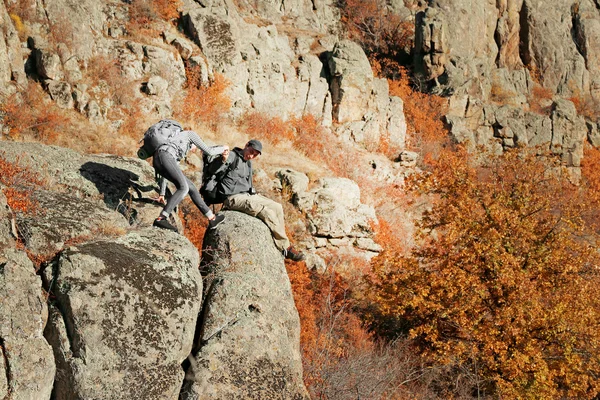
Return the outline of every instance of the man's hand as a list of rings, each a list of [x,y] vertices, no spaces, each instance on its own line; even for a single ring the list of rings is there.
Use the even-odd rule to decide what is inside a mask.
[[[223,162],[227,161],[230,151],[228,146],[226,145],[225,144],[225,149],[222,154],[222,158]]]

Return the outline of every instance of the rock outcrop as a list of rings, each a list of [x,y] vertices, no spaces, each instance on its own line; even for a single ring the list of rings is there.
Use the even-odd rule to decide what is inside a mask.
[[[450,107],[447,118],[453,137],[459,142],[469,143],[472,148],[481,144],[495,152],[520,145],[547,147],[551,144],[552,152],[561,155],[563,162],[577,174],[583,144],[588,130],[574,108],[563,103],[569,97],[581,102],[597,99],[597,84],[600,35],[597,27],[600,15],[597,5],[590,0],[575,3],[561,0],[544,1],[532,0],[483,1],[475,3],[458,0],[434,1],[416,17],[415,64],[425,80],[432,82],[433,90],[450,96]],[[549,112],[540,112],[536,103],[544,103]],[[564,134],[565,119],[570,129],[569,134]],[[464,35],[464,31],[478,33]]]
[[[52,391],[55,372],[55,366],[52,350],[43,336],[43,330],[49,315],[41,280],[36,276],[33,264],[24,252],[16,249],[12,231],[13,215],[7,205],[5,196],[0,192],[0,363],[0,396],[4,399],[49,399]]]
[[[182,392],[184,399],[240,398],[249,399],[309,399],[302,381],[302,367],[300,358],[298,313],[294,305],[290,284],[281,254],[274,245],[269,229],[260,220],[239,212],[229,211],[224,214],[227,218],[217,228],[206,235],[202,252],[209,256],[203,261],[208,280],[203,308],[202,326],[198,340],[197,349],[187,381]]]
[[[199,262],[198,251],[189,241],[180,235],[155,229],[148,229],[130,233],[115,240],[98,240],[71,247],[63,251],[48,272],[49,291],[54,298],[51,304],[49,322],[44,334],[53,347],[58,371],[54,386],[55,399],[93,398],[98,399],[132,398],[147,399],[176,399],[181,388],[184,372],[181,365],[191,352],[198,311],[201,303],[202,281],[198,269]]]
[[[275,247],[269,229],[260,221],[244,214],[228,211],[227,220],[207,236],[204,263],[209,272],[203,300],[199,251],[182,235],[150,227],[127,218],[116,210],[121,196],[138,192],[136,201],[146,206],[139,212],[157,214],[161,206],[152,203],[140,186],[148,185],[152,194],[157,187],[146,163],[138,160],[104,155],[88,156],[63,148],[23,143],[3,142],[2,157],[19,162],[54,184],[31,191],[37,212],[27,213],[11,210],[7,199],[0,189],[0,393],[5,399],[145,399],[212,398],[255,398],[308,399],[303,383],[299,344],[299,320],[282,256]],[[28,255],[38,262],[35,266]]]

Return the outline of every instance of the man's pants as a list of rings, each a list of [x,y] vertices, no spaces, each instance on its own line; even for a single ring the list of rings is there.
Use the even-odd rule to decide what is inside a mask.
[[[264,222],[270,228],[276,247],[281,251],[285,250],[289,247],[290,243],[285,231],[285,226],[283,208],[281,204],[263,196],[258,194],[251,195],[247,193],[243,193],[229,196],[224,202],[224,209],[239,211],[258,218]]]

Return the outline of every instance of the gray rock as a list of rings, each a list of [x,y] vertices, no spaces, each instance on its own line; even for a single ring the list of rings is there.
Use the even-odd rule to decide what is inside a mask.
[[[399,157],[399,161],[402,166],[407,167],[415,167],[418,159],[418,153],[409,151],[404,151],[400,153]]]
[[[307,252],[306,255],[305,263],[308,270],[313,270],[323,274],[327,269],[327,265],[323,258],[316,254],[312,252]]]
[[[23,214],[17,214],[17,225],[20,235],[23,239],[28,250],[40,255],[53,254],[62,249],[67,241],[84,239],[89,240],[93,237],[100,235],[106,230],[116,232],[123,231],[130,226],[127,221],[121,214],[110,210],[101,204],[81,199],[67,193],[60,193],[38,189],[31,192],[31,198],[36,205],[38,212]]]
[[[592,146],[596,147],[596,148],[600,146],[600,131],[599,131],[597,123],[587,122],[586,124],[588,128],[588,140]]]
[[[378,253],[382,251],[384,249],[372,239],[370,238],[357,238],[354,245],[360,249],[365,250],[372,252]]]
[[[564,0],[554,0],[550,2],[539,0],[524,0],[521,19],[528,22],[526,30],[527,35],[522,38],[522,57],[525,63],[535,66],[539,71],[543,71],[541,77],[543,86],[550,89],[554,92],[566,96],[577,95],[589,92],[589,71],[585,68],[586,61],[579,51],[577,42],[573,40],[573,27],[572,3]]]
[[[37,48],[35,52],[35,58],[36,62],[37,72],[43,79],[57,80],[61,80],[64,76],[62,69],[61,61],[59,55],[50,51],[46,49],[41,49]]]
[[[193,48],[192,44],[187,41],[179,37],[174,39],[171,43],[178,51],[182,58],[182,59],[186,60],[190,58],[192,56],[193,52]]]
[[[47,80],[46,83],[47,89],[51,97],[56,103],[60,108],[67,109],[72,109],[74,106],[74,101],[70,84],[64,81],[59,81]]]
[[[199,8],[190,10],[188,14],[184,15],[186,30],[210,61],[212,65],[221,66],[229,64],[230,65],[240,61],[240,58],[237,41],[235,39],[238,35],[237,30],[237,25],[229,18],[212,14],[206,9]]]
[[[333,113],[333,118],[340,123],[344,123],[361,119],[367,106],[367,100],[363,94],[369,93],[373,82],[373,74],[368,60],[363,50],[357,43],[346,40],[337,43],[328,61],[330,73],[332,77],[330,88],[332,93]]]
[[[56,297],[56,306],[52,306],[49,322],[45,334],[54,349],[57,366],[54,396],[57,400],[80,398],[109,399],[177,399],[185,375],[181,365],[191,351],[198,312],[200,308],[202,283],[198,269],[199,259],[197,249],[181,235],[157,229],[146,229],[112,240],[90,242],[67,249],[60,256],[54,268],[52,291]]]
[[[0,95],[4,92],[9,93],[7,86],[11,83],[16,83],[21,86],[26,85],[26,78],[23,59],[24,52],[22,50],[20,40],[17,32],[4,3],[0,4],[0,24],[3,28],[2,34],[0,34]]]
[[[9,207],[7,203],[6,197],[2,191],[3,187],[0,183],[0,250],[14,247],[15,243],[14,239],[16,239],[16,232],[13,232],[13,226],[15,217],[12,211]]]
[[[280,169],[275,172],[275,174],[279,179],[283,187],[288,189],[292,195],[297,195],[304,192],[308,189],[309,179],[305,174],[289,169]]]
[[[565,165],[572,167],[580,167],[583,156],[583,147],[584,141],[587,135],[587,128],[584,118],[578,115],[574,105],[571,101],[565,100],[557,100],[553,106],[553,111],[551,117],[553,127],[551,145],[551,150],[557,154],[561,154],[561,158]]]
[[[169,84],[167,81],[159,76],[153,75],[148,81],[146,87],[146,92],[148,95],[159,96],[164,95],[168,88]]]
[[[213,76],[213,72],[209,68],[208,64],[206,62],[203,57],[199,56],[192,56],[189,60],[191,66],[199,69],[200,75],[200,83],[207,85]]]
[[[2,149],[7,160],[13,161],[20,157],[21,162],[35,170],[44,172],[46,177],[52,178],[53,182],[68,189],[72,195],[98,201],[105,204],[111,209],[115,210],[121,200],[130,196],[136,199],[142,199],[156,194],[157,188],[153,168],[145,161],[135,158],[122,157],[111,155],[84,155],[72,150],[55,146],[48,146],[37,143],[11,142],[2,142]]]
[[[389,141],[392,148],[401,149],[405,148],[407,131],[407,125],[404,110],[404,105],[402,99],[396,96],[389,96],[389,104],[387,108],[387,113],[386,117],[387,123],[385,130],[389,135]]]
[[[209,281],[203,306],[203,319],[197,354],[192,364],[192,368],[182,391],[183,399],[211,398],[278,399],[309,399],[308,394],[303,384],[299,342],[300,329],[299,320],[282,256],[274,245],[269,229],[260,220],[238,212],[228,211],[224,214],[226,218],[215,230],[208,231],[203,245]]]
[[[42,291],[42,282],[36,274],[33,265],[24,252],[8,248],[0,252],[0,352],[2,356],[0,364],[0,397],[8,399],[50,399],[55,373],[55,365],[52,350],[43,336],[43,331],[48,315],[46,300]]]
[[[377,221],[374,208],[360,203],[360,189],[356,183],[346,178],[323,178],[316,182],[315,188],[310,191],[310,197],[302,195],[301,210],[307,212],[309,226],[313,235],[335,238],[354,237],[370,237],[373,233],[370,223]]]

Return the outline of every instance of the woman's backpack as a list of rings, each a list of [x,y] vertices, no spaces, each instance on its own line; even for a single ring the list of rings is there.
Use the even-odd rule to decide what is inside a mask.
[[[139,158],[146,159],[153,155],[158,148],[166,144],[168,144],[173,137],[183,130],[182,125],[178,122],[173,120],[165,119],[149,127],[140,141],[140,143],[143,142],[142,146],[138,149],[137,154]]]

